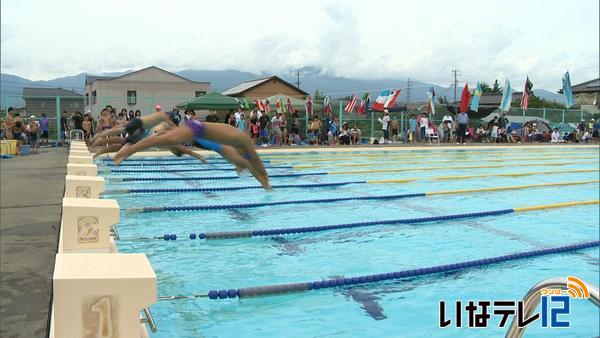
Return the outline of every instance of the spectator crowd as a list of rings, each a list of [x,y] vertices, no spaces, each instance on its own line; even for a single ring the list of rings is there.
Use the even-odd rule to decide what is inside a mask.
[[[558,128],[551,129],[543,120],[527,122],[521,125],[511,124],[504,113],[485,123],[477,124],[470,120],[468,113],[453,114],[447,111],[437,123],[427,112],[408,115],[408,121],[399,121],[397,116],[391,116],[387,109],[377,121],[381,131],[381,137],[365,138],[357,120],[340,123],[339,118],[332,113],[317,112],[308,117],[306,127],[304,118],[299,118],[297,114],[287,117],[285,113],[260,111],[256,108],[247,112],[239,108],[226,113],[222,122],[213,110],[203,120],[213,123],[226,123],[238,129],[249,136],[257,146],[312,145],[349,145],[365,143],[377,144],[384,143],[417,143],[434,142],[463,144],[468,143],[521,143],[525,142],[578,143],[598,142],[599,123],[592,119],[588,121],[583,120],[577,126],[561,133]],[[140,110],[117,109],[109,105],[101,110],[95,119],[90,110],[83,114],[77,110],[71,114],[63,110],[59,123],[61,139],[59,144],[64,145],[74,132],[88,141],[98,132],[115,127],[120,127],[132,119],[143,115]],[[46,114],[32,115],[26,120],[9,107],[6,117],[0,121],[0,139],[18,140],[25,144],[30,144],[34,147],[49,145],[49,134],[50,122]],[[182,114],[176,109],[172,110],[179,122],[184,119],[199,119],[194,110],[187,110]],[[155,105],[155,111],[163,110],[160,105]]]

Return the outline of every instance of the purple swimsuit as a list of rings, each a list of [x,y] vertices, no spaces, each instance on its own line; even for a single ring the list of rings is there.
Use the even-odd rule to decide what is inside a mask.
[[[192,131],[195,139],[196,138],[202,138],[205,130],[205,126],[201,121],[189,119],[185,121],[187,127],[189,127]]]

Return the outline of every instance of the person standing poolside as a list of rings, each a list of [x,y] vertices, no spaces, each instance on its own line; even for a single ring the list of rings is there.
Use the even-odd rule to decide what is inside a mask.
[[[282,121],[280,112],[276,112],[275,116],[271,119],[271,123],[274,135],[275,135],[275,143],[278,147],[282,145],[282,138],[281,121]]]
[[[64,146],[66,143],[66,139],[68,135],[69,130],[67,118],[67,111],[63,111],[61,117],[60,116],[61,135],[62,141],[61,146]]]
[[[429,120],[426,112],[423,112],[419,120],[419,124],[420,128],[419,133],[420,131],[420,140],[424,142],[425,142],[426,137],[426,131],[429,126]]]
[[[390,119],[388,109],[384,110],[384,114],[383,118],[379,118],[378,120],[382,125],[383,136],[384,140],[384,144],[387,144],[389,139],[389,127]]]
[[[413,142],[418,141],[417,134],[417,121],[414,115],[411,115],[411,116],[408,122],[409,126],[406,137],[406,142]]]
[[[236,122],[236,126],[242,133],[246,133],[247,129],[247,122],[244,113],[240,113],[240,119]]]
[[[389,126],[390,128],[391,134],[391,138],[393,143],[399,143],[398,133],[399,131],[399,122],[397,118],[395,116],[390,122]]]
[[[98,128],[100,133],[101,132],[109,129],[112,128],[112,123],[107,109],[103,109],[101,112],[98,123],[99,128]]]
[[[469,119],[467,112],[462,112],[457,115],[457,121],[458,125],[457,132],[457,144],[461,144],[459,143],[465,144],[466,142],[466,135],[468,127]]]
[[[41,145],[48,145],[49,141],[48,139],[48,135],[49,121],[45,113],[41,113],[40,126],[40,130],[41,134],[40,137]]]
[[[258,145],[258,141],[260,134],[260,128],[258,120],[258,118],[254,110],[251,114],[249,132],[250,130],[250,135],[255,145]]]
[[[86,114],[86,115],[82,124],[82,126],[84,133],[84,139],[86,143],[88,143],[92,136],[92,130],[93,126],[91,116],[90,116]]]
[[[216,115],[215,111],[210,111],[208,115],[206,116],[205,120],[206,122],[217,123],[218,121],[218,119]]]
[[[269,127],[270,120],[267,112],[266,111],[262,113],[262,114],[258,120],[259,122],[260,131],[260,135],[261,141],[263,146],[267,146],[270,142]]]
[[[27,126],[28,139],[29,143],[32,147],[37,147],[37,133],[39,130],[39,125],[34,115],[31,115],[30,118],[29,122]]]

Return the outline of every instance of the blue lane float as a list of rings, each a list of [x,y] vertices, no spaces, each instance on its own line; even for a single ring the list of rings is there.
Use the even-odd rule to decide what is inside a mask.
[[[520,252],[499,256],[442,265],[383,273],[340,278],[329,279],[297,283],[291,283],[232,289],[219,289],[211,290],[206,294],[212,300],[266,296],[323,289],[365,284],[371,284],[386,281],[444,273],[461,270],[485,267],[511,261],[561,253],[567,253],[600,246],[600,241],[592,241],[562,246],[536,250]],[[201,297],[206,295],[196,295]],[[161,299],[170,299],[168,297]]]
[[[134,170],[124,169],[114,169],[110,170],[110,174],[117,173],[166,173],[189,172],[199,172],[222,171],[236,171],[236,168],[186,168],[182,169],[143,169],[139,170],[133,169]],[[265,166],[265,169],[293,169],[293,166]]]
[[[195,235],[193,239],[197,238],[202,239],[220,239],[243,238],[287,235],[328,231],[335,230],[365,227],[379,225],[413,224],[473,218],[478,218],[515,213],[515,209],[502,209],[500,210],[484,211],[480,212],[455,214],[446,215],[401,219],[370,221],[337,224],[331,225],[323,225],[302,227],[286,228],[267,229],[232,231],[214,232],[201,232],[197,234],[191,233]]]
[[[110,181],[117,182],[142,182],[165,181],[203,181],[220,180],[224,180],[239,179],[239,176],[216,176],[212,177],[151,177],[147,178],[133,177],[109,178]],[[304,173],[282,174],[277,174],[269,175],[269,178],[287,178],[307,176],[320,176],[327,175],[327,172],[314,172],[312,173]]]
[[[190,188],[142,188],[126,189],[106,190],[103,194],[107,195],[112,194],[142,194],[165,193],[178,193],[201,192],[233,191],[240,190],[252,190],[265,189],[259,185],[255,185],[253,186],[242,186],[220,187]],[[354,184],[364,184],[368,181],[345,181],[343,182],[329,182],[305,184],[290,184],[272,185],[272,188],[276,189],[289,188],[322,188],[335,187]]]

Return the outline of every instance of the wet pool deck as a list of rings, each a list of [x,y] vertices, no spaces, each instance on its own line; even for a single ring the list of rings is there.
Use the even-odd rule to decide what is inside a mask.
[[[58,149],[45,149],[39,154],[0,160],[0,182],[1,186],[0,213],[0,338],[22,337],[46,337],[48,311],[58,234],[58,228],[61,216],[61,205],[64,192],[68,148]]]
[[[64,191],[68,148],[43,150],[43,153],[0,161],[1,192],[0,213],[0,338],[22,337],[42,337],[46,334],[51,285],[61,212],[61,204]],[[440,150],[518,148],[524,149],[543,148],[571,148],[575,151],[580,148],[592,148],[599,149],[598,144],[587,145],[577,144],[558,145],[554,144],[521,144],[499,145],[482,144],[456,145],[416,145],[392,144],[388,145],[334,146],[307,146],[267,147],[257,149],[260,154],[316,151],[325,152],[342,152],[378,150],[398,151],[421,150]],[[149,151],[137,154],[139,156],[157,156],[171,154],[164,151]],[[205,150],[200,153],[209,154]]]

